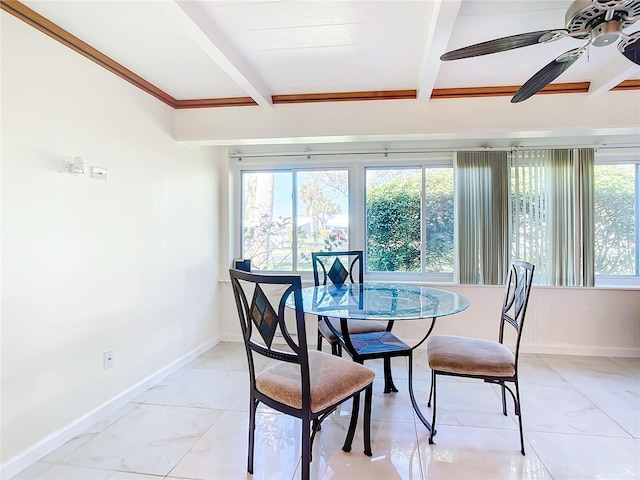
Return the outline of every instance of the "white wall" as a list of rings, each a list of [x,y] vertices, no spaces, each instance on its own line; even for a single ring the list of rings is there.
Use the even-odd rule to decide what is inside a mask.
[[[2,71],[2,240],[1,463],[6,464],[100,407],[172,364],[213,341],[220,332],[215,318],[218,270],[218,175],[214,151],[177,144],[173,138],[173,110],[152,97],[3,11],[1,15]],[[89,164],[109,169],[108,182],[60,174],[62,156],[83,154]],[[107,348],[115,349],[115,367],[103,371],[102,354]]]

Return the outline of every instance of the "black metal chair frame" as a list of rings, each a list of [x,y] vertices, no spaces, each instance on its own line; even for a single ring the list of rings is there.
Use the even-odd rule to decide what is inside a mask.
[[[393,381],[391,369],[391,358],[399,356],[411,356],[411,348],[390,332],[395,321],[389,320],[385,330],[378,332],[350,334],[348,330],[348,319],[340,318],[340,331],[334,328],[327,316],[319,316],[318,321],[324,321],[329,329],[333,332],[338,340],[332,344],[332,354],[341,355],[343,345],[354,361],[362,364],[365,360],[382,358],[384,363],[384,393],[397,392],[398,390]],[[359,250],[346,251],[312,252],[312,261],[315,286],[326,285],[330,282],[336,284],[330,277],[325,264],[321,259],[325,257],[353,257],[347,268],[349,283],[362,283],[363,277],[363,251]],[[382,351],[369,352],[367,348],[356,349],[352,340],[363,340],[366,346],[369,342],[382,342],[385,337],[393,340],[397,345]],[[322,333],[318,329],[318,350],[322,350]],[[354,271],[357,265],[357,277],[354,277]]]
[[[349,258],[353,257],[349,262],[347,270],[349,283],[361,283],[363,276],[363,251],[344,251],[342,252],[316,252],[312,253],[312,258],[314,281],[315,286],[325,285],[329,282],[334,283],[329,277],[329,273],[326,268],[325,264],[322,260],[323,257],[332,257],[338,255],[344,256]],[[330,343],[333,355],[341,356],[342,352],[342,346],[338,340],[331,342],[327,339]],[[320,352],[322,349],[322,341],[324,337],[321,331],[318,328],[317,348]],[[340,333],[336,331],[328,322],[326,326],[333,331],[337,338],[340,338]],[[318,316],[318,321],[323,322],[328,317]],[[357,277],[354,277],[354,270],[357,266]],[[392,321],[390,327],[388,324],[387,328],[389,332],[393,324]],[[322,271],[322,282],[320,282],[320,271]]]
[[[299,275],[263,275],[230,269],[230,276],[240,321],[248,362],[250,385],[249,435],[247,471],[253,474],[253,466],[256,412],[260,402],[274,409],[302,420],[302,449],[301,476],[302,480],[309,480],[313,441],[321,422],[346,400],[353,397],[353,409],[343,451],[350,452],[358,417],[360,393],[365,390],[364,423],[364,453],[371,457],[370,421],[371,415],[372,383],[359,391],[337,403],[315,413],[311,411],[311,395],[308,350],[306,337],[305,318],[302,305],[301,280]],[[256,372],[253,356],[256,353],[279,361],[299,364],[302,383],[302,407],[298,409],[279,402],[260,392],[256,387]],[[271,317],[276,323],[266,337],[262,329],[264,316],[259,320],[251,314],[255,306],[260,284],[279,285],[286,289],[280,298],[277,311],[267,302],[275,315]],[[285,321],[285,304],[289,295],[293,295],[295,302],[295,319],[296,331],[295,335],[290,334]],[[271,343],[277,326],[291,352],[275,349]],[[252,283],[256,287],[251,302],[247,298],[246,293],[240,282]],[[265,344],[263,345],[252,338],[254,326],[258,330]]]
[[[429,439],[430,444],[434,444],[433,437],[436,432],[435,428],[436,416],[436,381],[437,375],[444,375],[480,379],[487,383],[497,384],[501,387],[503,414],[507,416],[506,395],[508,390],[514,402],[514,410],[519,422],[519,429],[522,455],[525,455],[519,386],[518,365],[521,335],[526,313],[535,266],[531,263],[512,259],[509,271],[502,308],[498,342],[504,344],[504,332],[506,323],[510,325],[516,330],[516,339],[514,356],[515,364],[515,372],[513,376],[492,376],[452,373],[444,371],[432,370],[432,380],[428,404],[429,408],[433,397],[433,408],[432,427]],[[509,386],[505,383],[514,383],[515,393]]]

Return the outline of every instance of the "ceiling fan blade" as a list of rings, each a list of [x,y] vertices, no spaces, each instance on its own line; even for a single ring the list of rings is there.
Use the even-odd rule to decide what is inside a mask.
[[[478,56],[500,52],[545,42],[554,41],[567,35],[569,31],[560,29],[561,30],[549,30],[532,32],[515,35],[496,39],[462,48],[444,54],[439,58],[443,61],[454,60]]]
[[[630,35],[628,38],[621,40],[618,44],[618,48],[623,55],[631,61],[639,65],[640,65],[640,31]]]
[[[517,103],[526,100],[549,84],[565,71],[584,53],[586,46],[585,46],[566,52],[545,66],[532,77],[519,89],[511,100],[511,103]]]

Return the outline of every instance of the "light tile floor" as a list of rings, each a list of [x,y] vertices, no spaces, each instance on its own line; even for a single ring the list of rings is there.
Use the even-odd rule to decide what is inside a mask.
[[[372,417],[372,458],[362,454],[361,422],[350,454],[342,451],[351,406],[347,404],[325,421],[314,442],[312,469],[313,479],[538,479],[640,479],[640,359],[529,355],[521,357],[521,380],[526,456],[520,454],[518,430],[511,403],[509,416],[502,415],[498,389],[479,381],[441,377],[438,384],[438,432],[435,445],[429,445],[427,429],[416,419],[407,394],[407,360],[394,358],[393,373],[400,393],[382,394],[381,362],[367,362],[376,372]],[[121,409],[14,477],[14,480],[161,480],[226,480],[251,478],[246,471],[248,415],[248,378],[243,345],[222,342]],[[300,476],[300,421],[261,406],[258,415],[253,479],[295,480]],[[415,387],[417,399],[430,419],[430,410],[426,408],[430,376],[424,351],[417,351],[415,365]]]

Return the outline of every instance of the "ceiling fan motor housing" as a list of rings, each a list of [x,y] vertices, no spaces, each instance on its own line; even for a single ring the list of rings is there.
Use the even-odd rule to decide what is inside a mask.
[[[570,32],[585,31],[583,35],[572,35],[572,37],[581,39],[591,37],[591,44],[595,46],[606,46],[616,41],[620,36],[622,30],[632,25],[640,14],[640,0],[576,0],[568,9],[565,17],[566,29]]]

